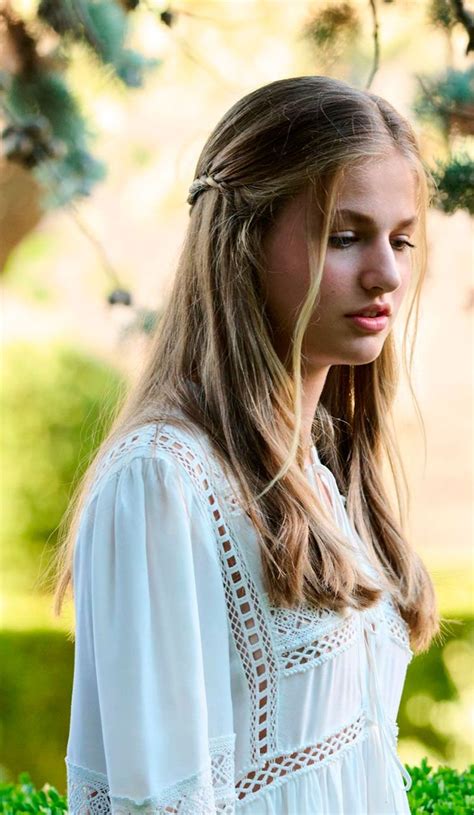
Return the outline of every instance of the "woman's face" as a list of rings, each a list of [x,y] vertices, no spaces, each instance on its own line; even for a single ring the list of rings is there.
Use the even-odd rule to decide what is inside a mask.
[[[303,349],[306,362],[312,369],[341,364],[357,365],[371,362],[380,354],[385,340],[392,327],[409,284],[411,271],[410,256],[412,250],[408,245],[414,232],[416,212],[416,183],[413,169],[405,158],[393,150],[382,160],[369,162],[362,166],[348,170],[340,188],[336,204],[336,218],[332,223],[318,301],[305,334]],[[281,210],[263,243],[267,262],[266,306],[274,334],[275,347],[282,361],[287,352],[299,308],[303,302],[309,288],[310,276],[305,235],[305,205],[306,195],[303,191]],[[346,315],[382,302],[392,310],[382,330],[370,331],[357,325]]]

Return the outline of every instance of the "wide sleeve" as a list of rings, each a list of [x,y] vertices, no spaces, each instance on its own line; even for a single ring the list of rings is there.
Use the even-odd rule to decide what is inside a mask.
[[[73,579],[76,624],[74,674],[69,738],[66,758],[70,815],[121,813],[207,815],[234,813],[234,733],[231,694],[228,621],[216,540],[211,519],[189,475],[171,457],[135,457],[104,481],[82,515],[74,556]]]

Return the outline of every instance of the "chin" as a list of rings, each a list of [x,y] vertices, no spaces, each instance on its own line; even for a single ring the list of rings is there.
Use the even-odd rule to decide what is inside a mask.
[[[381,337],[370,336],[361,338],[362,341],[357,344],[351,343],[349,347],[340,345],[338,350],[336,345],[331,349],[327,349],[323,354],[320,349],[311,351],[303,350],[303,354],[310,365],[315,367],[328,366],[340,366],[344,365],[351,366],[369,364],[377,359],[381,355],[386,337]]]
[[[383,347],[383,342],[376,349],[362,348],[357,352],[345,355],[335,364],[353,365],[361,365],[368,364],[376,360],[381,354]]]

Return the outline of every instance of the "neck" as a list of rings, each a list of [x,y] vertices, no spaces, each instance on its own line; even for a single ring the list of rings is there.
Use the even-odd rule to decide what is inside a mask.
[[[319,401],[326,379],[329,367],[324,368],[302,371],[302,385],[301,408],[302,421],[301,428],[301,436],[305,453],[305,464],[311,463],[311,458],[310,451],[313,444],[311,430]]]
[[[317,407],[331,365],[322,366],[311,362],[311,351],[303,342],[302,350],[303,358],[301,374],[302,378],[301,411],[302,420],[301,427],[301,437],[303,445],[305,465],[310,463],[310,449],[312,445],[312,438],[311,431]],[[275,351],[289,372],[288,348],[289,344],[288,336],[277,331],[273,336]]]

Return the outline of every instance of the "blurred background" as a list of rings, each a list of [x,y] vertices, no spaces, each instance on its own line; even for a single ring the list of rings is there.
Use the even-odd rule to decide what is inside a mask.
[[[474,163],[474,12],[472,3],[450,0],[354,0],[346,2],[310,2],[306,0],[181,0],[176,6],[149,0],[14,0],[0,3],[0,281],[2,302],[1,473],[1,589],[0,654],[3,708],[0,729],[0,780],[16,781],[19,771],[28,771],[38,787],[49,781],[63,794],[73,666],[73,608],[68,601],[59,621],[52,616],[52,600],[41,581],[57,542],[58,526],[76,482],[106,430],[110,410],[133,378],[167,296],[189,217],[186,199],[199,152],[218,119],[240,96],[274,79],[305,74],[328,74],[383,95],[414,123],[427,164],[437,180],[438,194],[428,220],[429,266],[423,293],[413,373],[414,388],[423,418],[423,429],[406,382],[401,381],[396,418],[411,493],[410,538],[432,573],[445,622],[441,639],[410,663],[399,715],[399,754],[405,763],[416,764],[426,755],[432,765],[447,764],[462,771],[474,758],[474,651],[472,467],[472,321],[474,290],[471,276]]]

